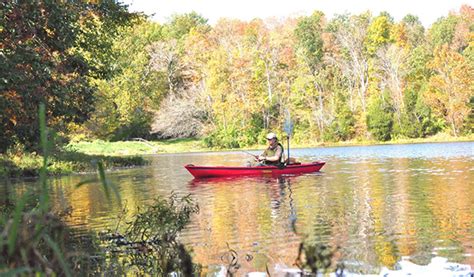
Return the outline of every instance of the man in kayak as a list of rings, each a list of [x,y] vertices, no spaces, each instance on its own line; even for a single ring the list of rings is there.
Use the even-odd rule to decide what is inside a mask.
[[[284,164],[284,149],[282,145],[278,141],[276,134],[272,133],[268,133],[266,137],[268,143],[268,147],[267,148],[262,154],[257,157],[256,158],[258,162],[262,165],[275,165],[279,166]]]

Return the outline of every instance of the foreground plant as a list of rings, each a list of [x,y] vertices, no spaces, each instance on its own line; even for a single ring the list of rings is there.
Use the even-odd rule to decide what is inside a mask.
[[[20,274],[47,273],[45,274],[60,273],[66,276],[71,276],[70,268],[67,264],[63,254],[65,249],[64,243],[66,243],[67,229],[58,216],[53,214],[51,210],[46,177],[47,173],[48,155],[48,149],[47,134],[45,114],[45,107],[42,103],[39,108],[39,118],[41,147],[43,152],[43,159],[40,174],[40,178],[41,190],[38,199],[34,199],[30,190],[23,194],[16,204],[6,208],[0,216],[0,225],[1,229],[0,238],[0,273],[13,276]]]
[[[103,253],[108,249],[99,248],[95,234],[80,238],[74,237],[72,230],[64,223],[63,218],[67,214],[56,214],[52,211],[47,180],[49,157],[48,131],[46,127],[45,106],[39,105],[40,133],[42,155],[39,194],[29,188],[16,203],[8,203],[0,208],[0,276],[33,275],[55,275],[72,276],[72,272],[79,272],[87,274],[99,274],[110,273],[116,275],[123,275],[135,269],[145,273],[157,274],[179,272],[186,276],[190,276],[194,270],[191,257],[183,245],[177,241],[178,233],[189,223],[191,214],[198,211],[198,206],[187,196],[179,198],[173,193],[168,201],[158,197],[153,204],[132,218],[123,235],[116,233],[108,237],[115,249],[110,257]],[[97,161],[98,177],[78,183],[77,187],[91,183],[100,183],[108,200],[115,196],[121,204],[121,198],[116,186],[108,181],[105,173],[103,161]]]
[[[319,273],[325,273],[331,270],[333,263],[334,255],[336,254],[336,250],[332,249],[328,246],[324,244],[313,243],[309,243],[301,242],[300,245],[297,258],[294,264],[301,270],[301,274],[305,276],[318,276]],[[344,264],[337,264],[335,272],[336,276],[343,276]]]
[[[189,223],[191,215],[199,211],[198,205],[193,202],[189,195],[180,198],[176,194],[172,193],[169,199],[160,198],[156,198],[152,204],[136,214],[126,225],[124,233],[109,231],[103,235],[103,240],[108,243],[108,253],[110,261],[120,261],[120,265],[128,272],[135,272],[138,274],[146,274],[164,276],[171,273],[179,273],[185,276],[193,276],[194,273],[199,271],[199,266],[193,263],[190,254],[183,244],[178,241],[178,235],[185,227]]]

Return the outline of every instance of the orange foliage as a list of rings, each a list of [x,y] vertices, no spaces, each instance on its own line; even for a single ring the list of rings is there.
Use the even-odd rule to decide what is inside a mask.
[[[463,123],[467,118],[470,111],[468,104],[469,100],[473,93],[474,83],[474,69],[470,67],[463,56],[455,51],[451,50],[446,44],[441,47],[436,48],[434,53],[435,57],[428,65],[435,73],[430,79],[429,84],[429,88],[425,96],[428,103],[434,110],[439,115],[444,117],[446,121],[451,127],[454,135],[457,136]]]

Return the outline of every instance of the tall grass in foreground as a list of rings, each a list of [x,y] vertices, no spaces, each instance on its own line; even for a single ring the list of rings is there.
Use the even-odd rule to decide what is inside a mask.
[[[71,271],[67,261],[67,256],[64,255],[66,247],[65,243],[67,234],[67,227],[57,215],[53,214],[50,208],[50,202],[47,183],[48,148],[46,123],[45,116],[45,107],[42,103],[39,108],[40,141],[43,154],[43,161],[40,173],[40,191],[38,199],[34,198],[31,189],[27,190],[18,200],[14,206],[10,207],[6,207],[0,217],[0,225],[1,229],[0,240],[0,273],[13,276],[20,274],[26,274],[30,275],[42,273],[48,274],[55,273],[61,274],[67,276],[71,276]]]

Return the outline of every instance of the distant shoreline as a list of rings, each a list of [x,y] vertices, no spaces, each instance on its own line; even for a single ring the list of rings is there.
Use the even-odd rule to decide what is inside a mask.
[[[203,139],[194,138],[190,139],[175,139],[155,141],[150,141],[146,143],[134,141],[106,142],[102,141],[84,142],[80,142],[70,145],[70,147],[85,154],[106,155],[118,156],[135,155],[168,154],[189,153],[230,151],[249,150],[259,150],[265,148],[265,145],[255,145],[239,148],[217,148],[205,147]],[[356,141],[358,140],[339,142],[296,143],[290,141],[290,148],[334,147],[355,146],[390,145],[409,144],[435,143],[456,142],[474,142],[474,135],[458,137],[454,137],[445,135],[439,135],[427,138],[389,140],[385,142],[375,141]],[[286,141],[284,138],[281,142],[286,147]]]
[[[147,165],[145,157],[150,155],[198,153],[211,152],[227,152],[243,150],[263,150],[266,145],[257,145],[241,148],[210,148],[205,146],[202,139],[192,139],[176,139],[156,141],[127,141],[109,142],[97,140],[90,142],[84,141],[70,144],[64,148],[65,155],[50,159],[48,169],[49,175],[66,175],[91,172],[96,170],[94,163],[98,160],[104,161],[107,169],[126,168]],[[290,149],[333,147],[360,146],[391,145],[460,142],[474,142],[474,135],[459,137],[454,137],[446,135],[439,135],[428,138],[416,139],[401,139],[384,142],[370,141],[321,142],[313,143],[290,143]],[[0,176],[11,178],[38,177],[41,166],[42,156],[32,153],[18,153],[14,155],[0,155]],[[281,141],[286,149],[286,140]]]

